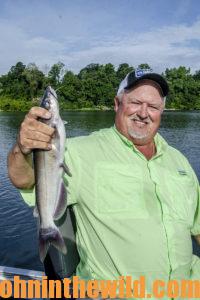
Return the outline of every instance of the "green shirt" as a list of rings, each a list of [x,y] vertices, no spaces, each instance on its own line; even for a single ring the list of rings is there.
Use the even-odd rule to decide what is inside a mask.
[[[121,275],[126,276],[130,275],[136,280],[142,275],[146,276],[147,287],[149,291],[153,280],[185,279],[200,278],[200,259],[192,254],[192,247],[191,234],[200,234],[200,217],[199,186],[198,181],[187,159],[177,150],[168,145],[164,139],[158,134],[154,137],[157,151],[154,157],[148,160],[135,147],[131,142],[117,131],[115,127],[95,132],[88,136],[71,138],[67,141],[66,162],[72,174],[72,178],[65,176],[65,181],[68,186],[68,199],[69,205],[73,205],[77,224],[77,245],[81,260],[77,269],[77,275],[84,279],[118,279]]]

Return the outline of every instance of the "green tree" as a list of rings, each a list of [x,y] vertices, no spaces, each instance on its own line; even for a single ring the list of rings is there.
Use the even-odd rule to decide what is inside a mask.
[[[88,101],[92,103],[96,106],[111,106],[111,103],[113,103],[113,99],[116,92],[117,80],[116,73],[113,65],[109,63],[110,64],[103,65],[95,64],[91,64],[87,66],[81,70],[78,76],[81,80],[82,84],[82,98],[84,101]]]
[[[152,72],[152,69],[149,64],[145,63],[138,65],[138,69],[150,69]]]
[[[26,92],[27,84],[25,79],[24,72],[26,66],[21,62],[18,62],[14,67],[13,65],[8,73],[8,74],[2,76],[0,82],[1,82],[1,86],[3,91],[3,95],[9,96],[14,99],[18,99],[25,98],[26,96]]]
[[[59,62],[52,66],[47,77],[42,73],[34,63],[25,65],[21,62],[17,62],[16,65],[12,66],[7,74],[0,76],[0,109],[8,111],[15,110],[23,111],[27,110],[33,105],[36,98],[42,94],[44,89],[47,84],[51,84],[57,91],[60,101],[61,109],[77,108],[112,107],[113,103],[113,99],[116,93],[119,84],[126,74],[135,69],[126,63],[120,64],[116,71],[113,65],[110,63],[103,65],[93,63],[83,68],[77,76],[71,71],[65,71],[63,63]],[[167,108],[182,109],[200,109],[200,70],[196,70],[195,74],[191,74],[190,69],[183,66],[176,68],[166,69],[163,75],[169,83],[170,92],[166,103]],[[147,63],[137,66],[142,69],[151,68]]]
[[[61,62],[57,62],[59,63],[54,64],[51,68],[48,74],[47,83],[51,85],[52,85],[52,87],[56,89],[57,88],[60,86],[60,83],[64,74],[65,71],[64,68],[65,65]]]
[[[167,105],[167,107],[171,108],[188,109],[195,109],[200,105],[198,105],[200,93],[200,87],[199,82],[194,79],[190,72],[190,68],[186,69],[183,65],[178,68],[166,69],[165,74],[165,76],[168,82],[170,91],[168,98]]]
[[[131,66],[128,65],[130,64],[124,63],[122,64],[120,64],[116,72],[116,75],[118,80],[118,84],[123,80],[128,73],[134,70],[135,69]]]
[[[24,76],[28,86],[26,90],[27,97],[31,99],[32,99],[36,98],[43,89],[44,87],[45,77],[43,73],[39,70],[35,63],[32,63],[28,64],[23,73]]]
[[[200,80],[200,70],[197,70],[193,76],[194,79],[196,80]]]
[[[63,77],[60,88],[59,87],[58,93],[65,104],[66,107],[76,108],[76,103],[80,100],[81,96],[81,82],[77,75],[76,75],[71,71],[66,71],[65,75]]]

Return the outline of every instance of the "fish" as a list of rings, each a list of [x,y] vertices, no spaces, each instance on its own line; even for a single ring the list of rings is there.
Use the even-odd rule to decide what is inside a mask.
[[[52,245],[64,254],[68,253],[67,252],[66,246],[63,238],[59,230],[54,221],[60,219],[67,209],[67,192],[63,180],[63,176],[64,172],[71,176],[69,169],[64,162],[64,158],[66,134],[64,124],[59,113],[59,105],[56,92],[50,85],[46,89],[42,98],[40,106],[48,110],[51,114],[51,118],[47,120],[41,118],[38,120],[56,129],[55,130],[51,142],[52,147],[49,151],[38,149],[33,150],[33,158],[35,178],[36,208],[34,214],[39,220],[39,252],[40,260],[43,262],[47,254],[50,245]]]

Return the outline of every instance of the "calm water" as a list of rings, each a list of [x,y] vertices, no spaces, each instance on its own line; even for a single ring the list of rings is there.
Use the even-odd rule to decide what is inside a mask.
[[[0,195],[1,202],[0,209],[0,265],[32,269],[38,270],[42,270],[42,266],[39,260],[37,253],[36,223],[32,215],[32,209],[27,206],[23,201],[19,193],[11,184],[8,178],[6,165],[7,153],[12,146],[16,139],[17,132],[24,115],[20,113],[1,113],[0,114]],[[199,153],[200,147],[200,113],[196,112],[165,112],[163,116],[160,132],[169,143],[177,148],[186,155],[194,169],[200,180],[200,157]],[[88,135],[91,132],[102,128],[112,126],[114,119],[114,112],[65,112],[62,116],[64,120],[68,121],[66,127],[68,136]],[[200,255],[200,252],[195,245],[194,251]]]

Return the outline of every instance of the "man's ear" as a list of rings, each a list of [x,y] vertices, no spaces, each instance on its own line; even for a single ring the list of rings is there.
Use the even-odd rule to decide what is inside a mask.
[[[116,96],[115,95],[114,102],[114,111],[117,112],[119,107],[120,102],[118,97]]]

